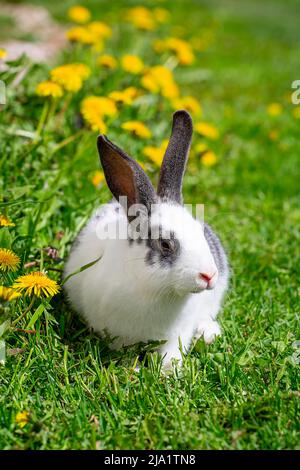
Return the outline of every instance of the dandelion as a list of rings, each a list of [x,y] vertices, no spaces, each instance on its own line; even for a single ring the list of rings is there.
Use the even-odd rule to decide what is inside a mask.
[[[97,131],[101,133],[106,133],[106,125],[103,118],[106,116],[110,117],[114,117],[117,113],[117,109],[114,101],[110,98],[106,97],[91,96],[84,99],[81,103],[81,113],[88,124],[93,131]]]
[[[71,63],[73,64],[69,64],[70,69],[74,71],[82,80],[86,80],[91,74],[91,69],[86,65],[82,63]]]
[[[154,49],[158,52],[170,51],[175,54],[179,62],[183,65],[190,65],[195,59],[192,47],[188,42],[178,38],[170,37],[163,41],[159,40],[155,41],[153,45]]]
[[[60,85],[66,90],[70,92],[76,92],[80,90],[83,84],[83,82],[90,74],[90,69],[85,64],[77,63],[72,64],[66,64],[55,68],[50,72],[52,80],[56,83]]]
[[[153,93],[161,93],[165,97],[169,99],[176,99],[179,95],[179,91],[177,86],[175,82],[171,71],[166,67],[158,65],[150,68],[142,77],[141,82],[142,86]]]
[[[136,136],[141,138],[146,139],[150,138],[152,135],[151,131],[141,122],[139,121],[127,121],[121,125],[121,128],[128,131],[132,133]]]
[[[105,116],[114,117],[117,113],[117,109],[115,104],[113,100],[107,97],[93,96],[91,96],[84,99],[81,104],[81,111],[83,115],[88,111],[92,109],[98,112],[100,116]]]
[[[0,214],[0,227],[6,227],[15,226],[15,225],[8,217],[3,214]]]
[[[150,146],[146,146],[143,150],[144,155],[148,158],[158,166],[160,167],[164,156],[164,151],[162,148],[158,147]]]
[[[192,114],[196,116],[198,116],[202,114],[202,109],[200,104],[198,100],[195,98],[191,96],[186,96],[184,97],[175,99],[172,103],[174,109],[184,109],[188,111]]]
[[[140,6],[129,9],[127,12],[125,19],[132,24],[138,29],[149,31],[154,30],[156,26],[156,23],[151,11],[145,7],[141,6]]]
[[[0,49],[0,60],[3,59],[5,59],[7,56],[7,51],[5,49],[1,48]]]
[[[76,42],[81,43],[86,45],[90,45],[94,44],[95,40],[95,38],[93,34],[85,27],[79,26],[69,29],[66,33],[66,38],[71,42]]]
[[[15,291],[13,288],[4,286],[0,286],[0,298],[5,301],[11,301],[21,296],[21,294]]]
[[[114,91],[109,94],[109,98],[113,100],[118,104],[122,104],[131,105],[138,94],[138,90],[134,87],[129,87],[121,91]]]
[[[12,271],[12,272],[16,271],[20,263],[20,258],[12,251],[8,249],[1,248],[0,251],[0,269],[5,272],[8,271]]]
[[[164,140],[161,145],[160,147],[148,146],[146,146],[143,150],[144,155],[148,158],[159,167],[160,167],[168,144],[168,140]]]
[[[268,115],[275,117],[281,114],[283,109],[282,110],[282,105],[278,103],[272,103],[268,105],[267,110]]]
[[[137,97],[138,96],[140,92],[139,91],[136,87],[130,86],[132,87],[127,87],[124,91],[124,93],[128,96],[133,99]]]
[[[68,9],[68,17],[73,21],[77,23],[85,23],[89,21],[91,16],[91,14],[89,10],[85,7],[78,5],[76,5]]]
[[[300,119],[300,107],[297,107],[293,109],[293,115],[296,119]]]
[[[209,150],[202,155],[201,160],[201,161],[203,165],[208,167],[212,166],[216,164],[218,160],[216,154],[212,151]]]
[[[58,84],[49,80],[41,82],[37,85],[36,90],[36,94],[40,96],[47,97],[59,98],[63,95],[63,91],[62,87]]]
[[[104,54],[97,59],[97,64],[108,69],[115,69],[117,66],[117,61],[113,56],[106,54]]]
[[[44,272],[34,272],[18,277],[12,287],[18,292],[23,293],[28,296],[47,297],[51,297],[57,294],[60,288],[56,282],[48,277]]]
[[[95,187],[99,187],[100,184],[104,181],[105,177],[103,172],[99,170],[95,172],[92,178],[92,183]]]
[[[214,126],[205,122],[199,122],[195,124],[195,131],[197,132],[203,136],[209,138],[207,139],[216,140],[219,138],[219,133],[218,129]]]
[[[87,28],[93,36],[95,42],[101,39],[105,39],[111,37],[112,35],[112,29],[106,23],[98,21],[93,21],[87,25]]]
[[[149,91],[153,93],[157,93],[159,92],[161,88],[153,74],[150,72],[148,72],[142,77],[141,82],[142,86]]]
[[[30,415],[28,411],[24,411],[22,412],[18,412],[15,418],[15,421],[17,425],[21,428],[23,428],[29,421],[29,417]]]
[[[133,99],[124,92],[120,91],[114,91],[109,94],[109,98],[110,98],[116,102],[118,104],[122,104],[131,105],[133,100],[131,100]]]
[[[143,61],[137,56],[135,55],[131,55],[127,54],[122,57],[121,62],[122,67],[126,72],[134,74],[139,74],[143,71],[144,67]]]
[[[51,71],[51,77],[54,82],[56,82],[65,88],[65,90],[66,90],[70,92],[75,92],[79,91],[82,87],[83,83],[82,79],[77,75],[75,75],[74,71],[69,68],[65,66],[61,66],[56,68]]]

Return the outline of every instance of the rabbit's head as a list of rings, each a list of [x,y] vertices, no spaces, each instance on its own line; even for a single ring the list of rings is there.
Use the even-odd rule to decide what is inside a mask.
[[[190,116],[184,109],[174,113],[172,132],[160,172],[157,193],[144,171],[131,157],[103,136],[98,136],[98,148],[102,165],[107,183],[115,199],[119,201],[125,210],[128,222],[127,259],[131,259],[130,269],[134,270],[140,283],[149,287],[149,291],[170,292],[180,295],[199,292],[206,289],[212,289],[217,284],[218,272],[214,259],[204,235],[204,224],[194,218],[189,211],[182,206],[182,182],[192,137],[192,121]],[[126,209],[123,201],[127,201]]]

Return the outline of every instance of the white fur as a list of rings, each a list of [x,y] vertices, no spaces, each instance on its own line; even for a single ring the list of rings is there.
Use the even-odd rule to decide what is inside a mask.
[[[105,227],[114,228],[118,222],[127,227],[127,219],[119,203],[115,202],[103,207],[89,222],[80,235],[66,265],[65,276],[77,271],[81,267],[101,257],[99,261],[89,268],[71,277],[65,285],[68,296],[75,309],[83,315],[89,325],[100,333],[105,330],[114,338],[113,347],[118,348],[122,346],[152,340],[166,340],[160,349],[165,367],[169,367],[173,359],[181,360],[180,343],[184,352],[188,351],[193,337],[203,337],[208,344],[221,332],[215,319],[220,308],[223,295],[227,287],[227,274],[214,276],[210,290],[206,289],[207,284],[198,277],[198,273],[213,273],[217,271],[216,265],[205,238],[202,224],[194,219],[188,211],[179,205],[160,203],[151,216],[151,226],[161,223],[164,231],[172,228],[181,245],[181,252],[177,261],[169,268],[164,268],[159,265],[150,266],[145,263],[146,248],[144,244],[133,243],[130,247],[128,240],[100,240],[97,236],[97,229]],[[119,214],[115,211],[119,206]]]

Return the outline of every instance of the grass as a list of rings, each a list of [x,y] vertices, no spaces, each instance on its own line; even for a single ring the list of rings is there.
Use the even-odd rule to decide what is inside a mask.
[[[73,315],[61,294],[48,301],[40,301],[21,323],[6,333],[7,361],[1,368],[0,389],[0,449],[299,449],[299,224],[300,220],[299,199],[299,121],[293,115],[294,106],[289,103],[292,81],[298,78],[299,34],[296,0],[276,1],[196,1],[188,0],[190,4],[167,1],[161,4],[172,11],[172,26],[182,26],[183,13],[190,37],[213,31],[214,39],[191,68],[178,67],[174,74],[182,90],[199,98],[203,107],[203,119],[216,125],[222,134],[218,141],[208,143],[218,156],[218,163],[210,168],[192,159],[183,186],[186,202],[204,201],[206,205],[206,219],[219,233],[227,250],[233,272],[231,286],[221,317],[223,336],[207,348],[201,339],[185,359],[182,370],[169,377],[161,376],[158,357],[148,354],[148,364],[135,373],[134,364],[142,348],[132,347],[120,352],[110,352],[107,341],[100,340]],[[29,73],[18,87],[13,86],[14,72],[5,74],[9,99],[0,116],[1,136],[2,208],[17,225],[13,228],[2,228],[0,234],[1,247],[12,248],[25,263],[37,260],[36,269],[48,269],[49,276],[60,281],[59,273],[50,269],[60,269],[77,232],[97,205],[109,199],[107,188],[94,189],[90,178],[98,167],[94,133],[86,130],[65,146],[56,147],[76,133],[80,98],[91,93],[106,94],[108,90],[130,84],[130,78],[117,71],[114,84],[93,75],[83,91],[59,117],[59,111],[38,142],[32,141],[41,114],[42,100],[33,94],[36,84],[47,76],[47,67],[30,65]],[[96,15],[114,24],[115,37],[108,43],[113,52],[135,51],[150,63],[155,57],[149,46],[156,33],[134,34],[122,21],[121,2],[90,2],[84,2]],[[145,120],[154,133],[153,143],[157,145],[168,136],[171,110],[152,96],[141,108],[123,111],[122,120],[137,116]],[[121,132],[117,119],[109,131],[110,137],[143,161],[142,143]],[[14,319],[29,305],[26,299],[11,305],[8,315]],[[278,117],[269,116],[265,110],[271,102],[282,103],[283,111]],[[66,6],[49,4],[49,8],[60,21],[65,20]],[[16,422],[17,412],[29,412],[27,425],[20,427]],[[60,258],[54,261],[44,250],[48,245],[57,248]],[[62,53],[61,62],[75,60],[75,52],[68,49]],[[148,168],[153,180],[157,179],[157,170],[150,164]]]

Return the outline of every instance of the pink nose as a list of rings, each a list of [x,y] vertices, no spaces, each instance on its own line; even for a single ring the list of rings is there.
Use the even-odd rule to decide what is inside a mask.
[[[209,283],[216,273],[211,274],[205,273],[199,273],[198,276],[201,280],[202,279],[208,283]]]

